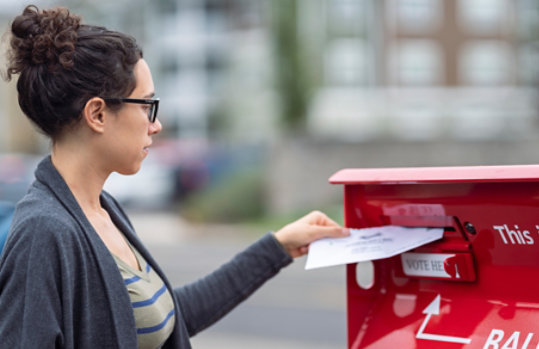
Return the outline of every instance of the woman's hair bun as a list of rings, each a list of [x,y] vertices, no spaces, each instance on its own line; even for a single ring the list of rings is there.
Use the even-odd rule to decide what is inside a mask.
[[[72,14],[65,8],[58,7],[53,9],[40,11],[36,6],[30,5],[25,8],[22,14],[16,17],[13,22],[11,28],[12,35],[10,43],[8,78],[13,74],[20,73],[26,66],[45,65],[52,70],[60,68],[70,69],[74,64],[73,58],[77,39],[77,31],[80,26],[81,18]]]

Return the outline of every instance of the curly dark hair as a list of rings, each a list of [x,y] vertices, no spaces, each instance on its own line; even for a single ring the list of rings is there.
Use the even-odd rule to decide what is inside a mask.
[[[35,5],[28,5],[21,14],[15,18],[11,26],[10,48],[7,53],[8,58],[7,81],[15,74],[19,74],[17,85],[19,105],[24,113],[46,134],[54,140],[66,126],[74,123],[80,119],[82,110],[89,99],[96,96],[109,97],[124,97],[130,94],[135,87],[136,83],[133,71],[135,65],[144,55],[133,37],[98,26],[83,25],[79,16],[73,15],[65,8],[56,8],[40,11]]]

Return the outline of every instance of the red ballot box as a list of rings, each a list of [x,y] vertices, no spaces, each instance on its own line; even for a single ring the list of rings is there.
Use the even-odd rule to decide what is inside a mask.
[[[330,178],[331,183],[344,185],[345,226],[355,228],[394,225],[413,227],[441,227],[445,231],[442,239],[391,258],[347,265],[347,307],[349,348],[473,348],[510,349],[539,348],[539,209],[539,165],[497,166],[341,170]]]

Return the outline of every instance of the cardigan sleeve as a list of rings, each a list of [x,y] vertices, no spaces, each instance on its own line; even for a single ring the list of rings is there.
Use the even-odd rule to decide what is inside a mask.
[[[0,335],[2,346],[13,348],[17,347],[26,348],[47,348],[64,347],[64,339],[62,329],[62,302],[60,290],[62,282],[59,270],[61,269],[61,255],[59,243],[54,237],[53,231],[59,228],[51,219],[32,219],[13,231],[6,245],[0,261],[0,318]]]
[[[244,300],[269,279],[278,273],[280,269],[291,263],[292,259],[289,255],[275,238],[272,233],[268,233],[259,240],[237,255],[233,259],[202,279],[174,290],[174,295],[178,301],[190,336],[194,335],[214,323],[225,315],[237,305]]]

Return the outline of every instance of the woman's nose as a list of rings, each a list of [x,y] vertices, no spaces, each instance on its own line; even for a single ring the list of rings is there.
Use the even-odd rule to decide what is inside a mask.
[[[161,124],[159,119],[156,118],[154,122],[150,124],[149,130],[149,134],[152,135],[161,132],[162,128],[162,124]]]

